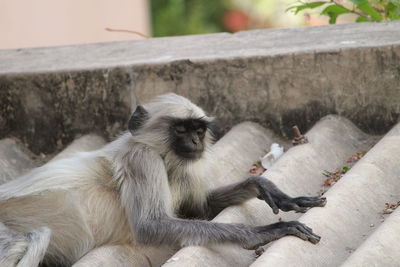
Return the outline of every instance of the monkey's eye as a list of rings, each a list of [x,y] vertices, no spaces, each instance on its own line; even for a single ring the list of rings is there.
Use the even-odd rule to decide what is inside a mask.
[[[186,128],[183,126],[176,126],[175,128],[175,132],[178,134],[182,134],[186,133]]]
[[[198,128],[196,131],[197,135],[201,136],[205,134],[205,129],[201,128]]]

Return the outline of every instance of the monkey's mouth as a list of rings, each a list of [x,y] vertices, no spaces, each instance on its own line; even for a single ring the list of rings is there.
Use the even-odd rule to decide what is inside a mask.
[[[186,159],[199,159],[202,155],[203,150],[192,150],[184,151],[180,150],[182,151],[177,152],[177,155]]]

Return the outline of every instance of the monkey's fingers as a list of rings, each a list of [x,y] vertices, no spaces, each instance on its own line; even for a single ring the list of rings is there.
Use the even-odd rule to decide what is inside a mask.
[[[300,225],[296,227],[301,228],[302,231],[305,232],[308,238],[308,242],[309,241],[314,244],[318,243],[320,241],[321,237],[313,233],[312,229],[303,224]]]
[[[308,241],[314,244],[316,244],[320,241],[321,237],[313,233],[311,228],[308,227],[301,223],[297,222],[294,228],[292,235],[294,235],[306,241]]]
[[[308,209],[307,207],[303,207],[298,205],[296,202],[291,200],[292,201],[287,201],[280,203],[280,209],[284,211],[292,211],[292,210],[299,213],[305,213]]]
[[[312,233],[308,235],[308,241],[312,243],[312,244],[316,244],[319,243],[320,239],[321,241],[321,237],[313,233]]]
[[[298,197],[293,199],[293,202],[297,204],[298,206],[303,207],[321,207],[325,206],[327,201],[326,198],[314,197]]]

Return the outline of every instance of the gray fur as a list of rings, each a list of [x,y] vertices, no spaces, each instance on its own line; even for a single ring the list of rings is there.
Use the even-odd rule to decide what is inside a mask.
[[[38,266],[40,262],[43,258],[50,240],[51,233],[50,229],[44,227],[25,234],[18,233],[6,227],[4,224],[0,223],[0,266],[5,267],[14,267],[12,266],[25,267]]]
[[[22,234],[17,233],[7,228],[4,224],[0,223],[0,255],[5,255],[0,258],[0,266],[10,267],[15,266],[22,257],[26,250],[28,246],[28,241],[27,237]]]
[[[77,154],[73,157],[51,162],[20,178],[0,186],[0,219],[7,227],[0,228],[0,262],[8,260],[15,265],[16,258],[8,247],[17,246],[20,262],[24,264],[24,256],[36,255],[32,267],[44,258],[44,262],[50,265],[54,263],[70,265],[95,248],[110,244],[128,244],[134,249],[137,243],[153,245],[165,244],[186,245],[203,245],[226,242],[239,244],[246,248],[252,248],[269,242],[285,235],[294,235],[314,243],[320,239],[310,229],[297,222],[280,223],[267,226],[255,227],[238,224],[227,224],[210,222],[202,219],[212,218],[225,207],[243,202],[252,197],[259,197],[265,200],[275,212],[279,209],[305,211],[306,207],[324,205],[324,199],[303,197],[294,199],[284,194],[269,181],[262,177],[251,177],[244,182],[209,191],[210,179],[213,174],[208,172],[214,160],[212,150],[212,134],[208,128],[202,139],[204,149],[199,158],[191,159],[176,155],[171,148],[171,118],[213,121],[201,109],[183,97],[168,93],[143,106],[143,110],[134,114],[135,118],[130,121],[130,131],[98,151]],[[43,254],[48,243],[48,250]]]
[[[28,247],[23,256],[18,263],[16,267],[23,267],[38,266],[41,261],[44,257],[50,240],[51,235],[51,231],[48,227],[43,227],[38,229],[27,234],[28,243]]]

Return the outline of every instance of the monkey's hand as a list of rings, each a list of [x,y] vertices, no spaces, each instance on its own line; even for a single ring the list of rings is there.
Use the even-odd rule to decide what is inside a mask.
[[[293,211],[305,213],[310,207],[321,207],[325,206],[326,202],[326,198],[316,197],[299,197],[293,198],[287,195],[277,188],[276,185],[264,177],[251,177],[254,181],[256,185],[259,192],[258,198],[263,199],[272,209],[274,214],[278,214],[279,210],[286,211],[295,210]]]
[[[290,235],[295,236],[311,243],[316,244],[320,241],[320,236],[313,233],[312,229],[301,223],[296,221],[291,221],[287,222],[280,222],[269,225],[256,227],[253,230],[257,238],[252,238],[252,240],[248,240],[248,243],[242,246],[246,249],[255,249],[260,246],[264,245],[270,242],[278,239],[284,236]]]

